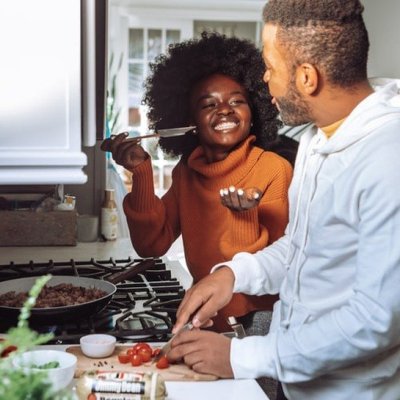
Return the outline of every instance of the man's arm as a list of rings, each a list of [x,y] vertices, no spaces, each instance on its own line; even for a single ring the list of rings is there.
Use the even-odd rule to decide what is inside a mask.
[[[238,292],[260,295],[278,293],[286,272],[284,261],[288,239],[285,235],[273,244],[255,254],[241,253],[235,255],[232,261],[218,264],[212,269],[212,273],[200,281],[187,291],[177,311],[177,321],[172,332],[177,332],[183,325],[191,319],[195,327],[205,326],[209,325],[210,319],[224,306],[231,300],[233,293]]]

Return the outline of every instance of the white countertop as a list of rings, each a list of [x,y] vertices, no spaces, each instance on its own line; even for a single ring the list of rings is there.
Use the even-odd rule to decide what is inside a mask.
[[[259,386],[255,380],[218,380],[220,381],[206,382],[166,382],[166,384],[168,395],[167,400],[219,400],[223,399],[236,400],[242,400],[246,399],[257,400],[267,400],[269,399]]]
[[[4,264],[12,261],[16,263],[25,263],[31,260],[35,262],[45,262],[51,259],[54,261],[61,261],[73,259],[78,260],[86,260],[92,257],[99,260],[103,259],[107,259],[111,257],[116,258],[139,257],[133,248],[129,238],[124,238],[113,241],[108,241],[104,242],[100,241],[87,243],[78,242],[76,246],[32,246],[0,247],[0,264]],[[183,248],[180,238],[172,246],[166,256],[170,259],[178,259],[183,257]]]

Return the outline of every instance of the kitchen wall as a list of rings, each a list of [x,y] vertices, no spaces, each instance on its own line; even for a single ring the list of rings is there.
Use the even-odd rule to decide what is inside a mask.
[[[364,18],[369,34],[370,42],[371,43],[368,71],[370,77],[400,78],[400,0],[361,0],[365,7]]]

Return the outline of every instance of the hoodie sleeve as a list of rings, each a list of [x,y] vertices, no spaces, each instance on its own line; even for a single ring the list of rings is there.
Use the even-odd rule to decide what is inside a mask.
[[[288,243],[288,236],[284,235],[274,243],[266,248],[253,254],[245,252],[238,253],[233,257],[231,261],[220,263],[216,265],[211,269],[211,273],[220,267],[227,266],[233,270],[235,276],[234,293],[243,293],[253,295],[277,294],[279,290],[287,271],[284,260]]]

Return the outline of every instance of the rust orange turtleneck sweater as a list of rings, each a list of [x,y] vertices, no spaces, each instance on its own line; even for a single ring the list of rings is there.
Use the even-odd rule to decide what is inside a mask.
[[[134,248],[141,257],[159,257],[165,254],[178,236],[182,234],[186,262],[195,282],[207,275],[215,264],[230,260],[236,253],[244,251],[253,253],[278,239],[284,232],[288,218],[288,201],[287,194],[292,175],[292,169],[289,163],[278,155],[253,146],[254,136],[250,136],[224,160],[207,164],[201,147],[196,148],[186,163],[180,161],[173,170],[171,187],[161,200],[154,193],[153,177],[150,158],[134,169],[132,176],[132,191],[124,198],[124,209],[127,219]],[[220,311],[215,321],[215,328],[220,331],[227,330],[225,322],[227,316],[242,316],[253,310],[271,309],[277,296],[250,296],[236,293],[231,302]],[[238,212],[232,211],[221,204],[219,190],[231,185],[240,188],[258,187],[263,193],[259,206],[246,211]]]

